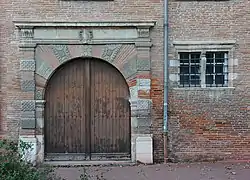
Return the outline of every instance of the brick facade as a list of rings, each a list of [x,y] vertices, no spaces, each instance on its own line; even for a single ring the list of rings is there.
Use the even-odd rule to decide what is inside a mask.
[[[130,77],[129,84],[131,85],[134,78],[137,86],[142,89],[137,92],[139,99],[149,99],[152,104],[152,110],[150,113],[150,119],[152,123],[152,127],[148,132],[153,133],[154,145],[154,161],[162,161],[163,157],[162,128],[162,121],[163,69],[163,23],[162,19],[163,1],[79,1],[51,1],[53,0],[45,1],[41,0],[34,3],[33,1],[4,1],[0,2],[2,10],[0,19],[1,27],[0,31],[1,35],[0,39],[1,65],[1,132],[7,136],[16,138],[21,135],[24,136],[33,136],[37,133],[34,129],[30,130],[23,127],[34,127],[34,117],[38,122],[43,109],[43,102],[39,100],[40,94],[39,83],[39,77],[33,78],[37,72],[32,67],[37,48],[32,47],[28,48],[28,44],[32,41],[32,30],[25,30],[15,25],[15,22],[23,21],[28,23],[33,22],[48,22],[55,21],[67,23],[78,22],[97,22],[101,23],[106,22],[155,22],[155,26],[150,29],[150,34],[147,35],[147,30],[142,32],[138,30],[139,43],[146,36],[150,36],[152,47],[138,44],[136,45],[137,57],[137,62],[144,59],[151,58],[150,63],[143,64],[146,60],[136,65],[141,69],[140,73],[136,73],[136,77]],[[35,58],[37,69],[45,64],[39,64],[39,61]],[[39,151],[41,147],[37,146],[35,151]],[[25,47],[21,47],[23,42],[26,43]],[[152,84],[148,89],[148,83]],[[33,139],[32,143],[38,141]],[[150,67],[150,71],[146,70]],[[146,79],[145,83],[142,79]],[[143,102],[139,100],[137,103]],[[143,70],[144,66],[147,69]],[[33,100],[36,100],[35,105]]]
[[[170,81],[169,104],[169,141],[168,150],[169,158],[174,161],[191,161],[212,160],[235,159],[250,159],[250,100],[250,84],[249,67],[250,63],[249,56],[250,52],[248,46],[250,38],[248,33],[250,14],[249,16],[250,2],[243,0],[236,1],[223,1],[219,2],[211,1],[171,1],[169,6],[170,46]],[[177,87],[177,71],[174,60],[178,60],[178,51],[191,51],[193,46],[195,51],[200,51],[204,50],[213,51],[223,50],[230,51],[229,62],[228,67],[229,71],[228,78],[229,83],[227,87],[200,88],[190,87]]]
[[[169,41],[169,56],[170,64],[169,73],[170,77],[169,86],[169,111],[168,158],[173,161],[197,160],[244,159],[250,157],[250,146],[249,93],[250,77],[249,70],[248,31],[248,24],[250,3],[244,0],[215,2],[211,1],[169,1]],[[25,71],[25,63],[33,58],[34,52],[19,51],[19,43],[18,32],[13,21],[37,22],[52,21],[75,22],[150,21],[155,21],[156,25],[150,31],[151,41],[153,45],[150,50],[150,73],[142,72],[129,80],[129,86],[137,85],[137,79],[150,79],[150,88],[146,85],[138,92],[138,98],[152,100],[152,108],[151,117],[153,138],[154,159],[155,163],[163,160],[163,66],[163,1],[148,0],[144,1],[121,1],[67,1],[37,0],[35,3],[31,1],[13,1],[1,0],[0,5],[1,9],[0,14],[0,100],[1,107],[0,118],[0,134],[17,138],[19,134],[34,134],[34,131],[20,130],[23,106],[25,101],[39,96],[39,88],[33,94],[24,93],[23,89],[29,91],[35,88],[32,80],[22,82],[22,65]],[[178,68],[176,64],[178,60],[178,52],[185,51],[190,51],[190,47],[197,51],[225,50],[230,52],[229,63],[229,86],[222,88],[184,88],[178,87]],[[144,57],[148,55],[146,50],[146,55],[143,51],[139,56]],[[36,109],[41,109],[40,105],[36,105]],[[32,74],[33,70],[28,70]]]

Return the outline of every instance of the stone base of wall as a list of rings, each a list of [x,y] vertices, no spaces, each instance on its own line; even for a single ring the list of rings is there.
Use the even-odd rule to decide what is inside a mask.
[[[136,134],[132,136],[131,145],[131,162],[140,162],[146,164],[152,164],[153,162],[153,147],[152,134]],[[19,136],[19,140],[20,140],[31,145],[32,146],[31,148],[26,150],[24,156],[24,160],[34,165],[44,163],[45,158],[44,151],[44,136],[42,135],[35,136],[33,135],[29,135],[25,136]]]

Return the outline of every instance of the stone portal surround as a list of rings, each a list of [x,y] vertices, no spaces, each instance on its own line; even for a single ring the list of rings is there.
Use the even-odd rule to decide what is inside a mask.
[[[44,100],[44,92],[46,87],[46,83],[59,66],[72,59],[81,57],[84,58],[92,57],[107,61],[118,69],[127,81],[130,89],[131,117],[131,154],[133,163],[137,160],[147,163],[153,163],[153,157],[151,123],[151,107],[152,101],[150,97],[151,72],[150,51],[151,46],[150,33],[150,28],[154,26],[154,22],[135,22],[123,23],[119,22],[107,23],[49,23],[15,22],[19,34],[19,49],[22,53],[22,57],[20,57],[21,87],[23,94],[26,99],[21,100],[21,129],[19,137],[24,141],[29,142],[33,144],[33,150],[27,153],[29,159],[32,163],[43,162],[44,158],[44,136],[43,132],[44,122],[44,106],[47,104]],[[118,26],[119,29],[113,28]]]

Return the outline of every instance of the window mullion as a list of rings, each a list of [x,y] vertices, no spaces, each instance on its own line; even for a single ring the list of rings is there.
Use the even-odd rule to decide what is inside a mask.
[[[224,53],[224,63],[223,67],[224,81],[224,85],[226,85],[227,87],[228,83],[228,54],[226,53]]]
[[[202,52],[200,58],[200,73],[201,87],[204,88],[206,87],[206,83],[205,79],[206,75],[206,56],[205,52]]]
[[[215,77],[216,78],[215,63],[215,59],[216,55],[217,54],[213,53],[213,86],[217,86],[215,82],[216,81]]]
[[[190,52],[188,56],[189,60],[189,76],[188,74],[189,80],[189,88],[191,85],[191,55]]]

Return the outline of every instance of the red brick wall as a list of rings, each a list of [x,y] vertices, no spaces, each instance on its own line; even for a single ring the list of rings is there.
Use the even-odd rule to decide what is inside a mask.
[[[17,44],[17,40],[14,33],[14,29],[13,20],[34,21],[104,21],[136,21],[150,20],[157,21],[157,25],[153,29],[151,35],[154,46],[152,48],[152,87],[153,111],[152,121],[155,138],[155,151],[154,153],[155,161],[161,160],[163,156],[162,129],[162,106],[163,64],[163,13],[163,1],[155,0],[147,0],[143,1],[135,0],[94,1],[84,1],[38,0],[34,1],[28,0],[1,0],[0,3],[1,10],[0,33],[0,43],[1,81],[1,94],[0,99],[2,107],[1,116],[1,123],[6,125],[1,130],[7,132],[15,136],[18,132],[18,125],[20,118],[20,100],[29,97],[23,97],[20,88],[20,78],[19,74],[20,60],[18,59],[19,55]]]
[[[175,40],[200,40],[204,41],[209,40],[236,40],[236,45],[234,57],[234,61],[238,61],[238,65],[234,69],[234,73],[237,73],[237,77],[233,82],[234,89],[216,90],[191,90],[187,88],[183,90],[180,89],[176,90],[170,87],[169,102],[169,159],[176,161],[180,161],[187,160],[192,161],[196,160],[229,159],[250,159],[250,62],[250,53],[249,48],[250,38],[249,34],[250,20],[250,1],[244,0],[240,1],[220,1],[222,2],[209,1],[195,2],[197,1],[183,2],[171,1],[169,6],[170,36],[170,45]],[[176,59],[173,46],[170,47],[170,59]]]

